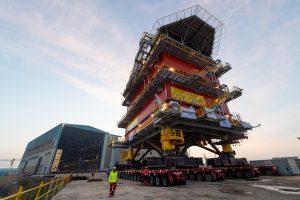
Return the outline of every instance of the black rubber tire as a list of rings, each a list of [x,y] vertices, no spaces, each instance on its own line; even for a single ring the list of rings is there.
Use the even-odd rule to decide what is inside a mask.
[[[203,177],[201,173],[196,173],[195,180],[199,181],[203,181]]]
[[[161,184],[161,178],[157,176],[155,178],[155,184],[156,186],[160,186]]]
[[[234,176],[234,175],[233,171],[229,170],[229,172],[228,170],[226,174],[229,178],[233,178]]]
[[[140,182],[141,182],[141,175],[137,175],[137,181]]]
[[[268,176],[272,176],[273,174],[274,173],[270,170],[266,170],[266,175]]]
[[[241,171],[237,171],[235,172],[235,176],[237,179],[241,179],[242,177],[242,172]]]
[[[155,178],[152,174],[149,179],[150,184],[153,185],[155,184]]]
[[[195,174],[192,172],[188,174],[188,179],[192,181],[196,180],[195,179]]]
[[[212,175],[210,174],[205,174],[204,176],[206,181],[211,182],[213,181]]]
[[[246,171],[245,174],[246,179],[247,178],[251,178],[253,176],[251,172],[252,171]]]
[[[162,176],[161,180],[162,179],[162,181],[161,181],[163,186],[165,187],[169,186],[169,181],[167,176]]]

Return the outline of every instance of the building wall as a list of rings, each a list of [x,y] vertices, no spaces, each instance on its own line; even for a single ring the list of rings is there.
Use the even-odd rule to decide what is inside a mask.
[[[258,160],[250,161],[250,164],[254,166],[266,166],[275,165],[281,175],[296,175],[300,174],[300,169],[297,163],[297,157],[278,157],[280,158],[275,158],[267,160]]]
[[[61,129],[61,125],[59,125],[42,135],[28,143],[28,144],[18,168],[18,173],[41,174],[46,174],[48,173],[50,169],[50,165],[52,161],[52,158],[55,152],[56,145],[59,139],[59,134]]]
[[[297,165],[296,161],[297,157],[283,157],[281,158],[273,158],[272,161],[273,165],[276,165],[282,175],[296,175],[300,174],[300,170],[298,166]]]
[[[118,163],[120,158],[120,149],[114,148],[112,148],[112,145],[111,145],[113,141],[118,141],[119,136],[110,134],[108,135],[107,136],[107,140],[104,147],[105,153],[103,165],[100,166],[102,166],[100,170],[102,171],[110,169]]]
[[[69,125],[65,125],[63,129],[59,143],[57,149],[62,151],[61,158],[58,167],[58,172],[63,172],[68,173],[74,171],[94,171],[98,169],[102,158],[102,154],[104,142],[105,133],[101,132],[96,129],[87,129],[83,127],[82,128],[77,126]]]
[[[295,159],[297,165],[300,170],[300,159]]]
[[[109,141],[116,136],[89,126],[66,124],[61,124],[28,143],[22,159],[19,165],[18,170],[19,174],[25,173],[32,174],[66,173],[73,172],[78,170],[83,171],[94,171],[107,169],[114,165],[118,158],[118,152],[111,149],[108,145]]]

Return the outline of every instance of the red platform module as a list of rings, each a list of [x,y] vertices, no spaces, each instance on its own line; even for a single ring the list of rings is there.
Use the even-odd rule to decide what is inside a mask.
[[[218,51],[223,24],[215,17],[199,6],[195,6],[159,19],[155,23],[151,33],[143,33],[139,47],[129,79],[123,94],[124,98],[122,105],[127,107],[127,112],[119,122],[118,127],[125,129],[125,142],[114,142],[114,146],[128,149],[126,160],[131,164],[140,164],[150,151],[155,150],[161,158],[175,158],[186,157],[186,150],[192,146],[197,146],[214,153],[223,158],[234,158],[235,153],[231,145],[239,142],[247,137],[246,132],[252,129],[252,125],[242,120],[238,114],[230,112],[227,103],[242,95],[242,89],[234,86],[230,91],[228,86],[220,82],[219,78],[231,69],[231,65],[212,58]],[[137,159],[139,153],[142,149],[147,150]],[[190,162],[184,159],[179,162]],[[222,150],[219,150],[218,145],[222,146]]]

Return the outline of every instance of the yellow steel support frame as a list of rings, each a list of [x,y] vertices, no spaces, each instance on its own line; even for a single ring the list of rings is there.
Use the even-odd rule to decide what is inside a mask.
[[[233,151],[233,150],[231,146],[231,144],[222,144],[222,146],[223,152],[228,153],[234,152]]]
[[[23,186],[20,186],[16,194],[6,197],[0,200],[16,200],[25,199],[27,195],[31,195],[34,194],[35,196],[35,200],[43,199],[47,200],[52,198],[54,196],[65,186],[71,181],[71,176],[66,176],[64,177],[59,177],[55,179],[53,179],[49,182],[47,183],[43,183],[43,181],[41,181],[40,185],[36,187],[23,191]],[[51,186],[56,185],[53,187]],[[50,194],[50,198],[49,196]]]
[[[177,129],[165,128],[161,130],[161,139],[162,147],[163,151],[175,150],[176,149],[176,145],[180,145],[184,144],[184,135],[182,130],[181,129]]]
[[[125,160],[132,160],[134,152],[133,153],[133,149],[134,148],[130,147],[127,152],[127,159]]]

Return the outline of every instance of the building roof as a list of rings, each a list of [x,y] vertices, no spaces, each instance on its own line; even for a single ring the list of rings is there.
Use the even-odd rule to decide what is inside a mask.
[[[109,134],[108,132],[104,131],[88,125],[84,125],[72,124],[62,123],[64,124],[60,124],[60,125],[72,127],[80,129],[82,129],[95,132],[99,132],[107,134]]]
[[[29,142],[27,147],[33,146],[34,144],[39,143],[40,140],[45,140],[45,138],[52,138],[57,137],[58,140],[60,135],[64,127],[71,127],[86,130],[95,132],[99,132],[105,134],[109,134],[109,133],[99,129],[92,127],[93,126],[84,125],[72,124],[62,123],[58,125],[34,139]]]

